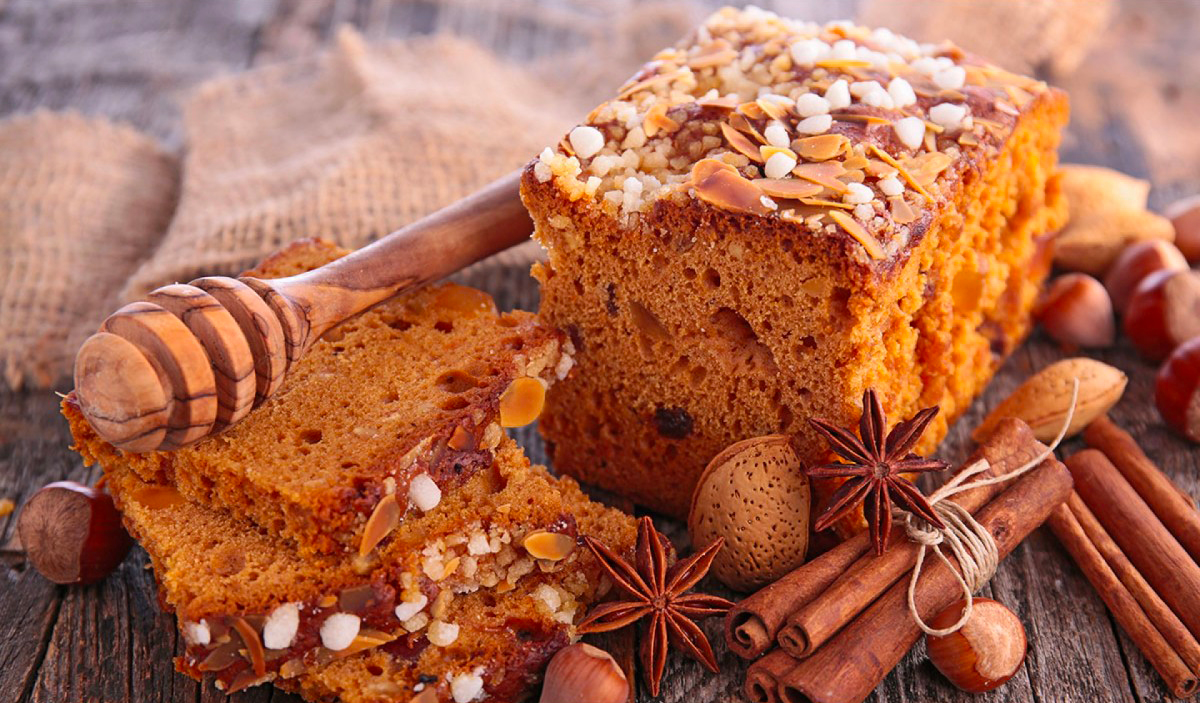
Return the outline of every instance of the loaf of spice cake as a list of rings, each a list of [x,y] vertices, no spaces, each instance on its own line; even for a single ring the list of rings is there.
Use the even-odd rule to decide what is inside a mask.
[[[417,529],[408,530],[374,568],[364,572],[353,557],[306,557],[284,540],[261,533],[245,520],[189,502],[171,484],[146,482],[117,455],[105,457],[107,484],[130,532],[148,552],[160,589],[160,600],[176,613],[187,648],[176,666],[196,679],[212,674],[217,687],[229,693],[268,681],[311,700],[359,703],[406,701],[428,689],[422,701],[513,701],[537,679],[549,657],[574,637],[573,625],[600,593],[600,568],[579,540],[586,533],[627,554],[636,536],[632,518],[588,500],[571,479],[555,480],[541,467],[532,467],[512,441],[504,438],[489,469],[480,472]]]
[[[807,421],[815,416],[848,426],[858,417],[864,388],[878,389],[888,415],[899,419],[936,404],[942,411],[916,450],[930,452],[1029,330],[1029,312],[1052,258],[1052,238],[1066,218],[1055,175],[1056,149],[1069,112],[1066,95],[1042,82],[1007,72],[949,44],[932,45],[843,22],[822,25],[791,21],[755,8],[725,9],[713,15],[687,39],[655,56],[618,93],[525,168],[521,191],[549,260],[533,268],[541,284],[543,319],[570,334],[577,371],[552,389],[540,424],[556,468],[670,514],[684,515],[695,482],[709,459],[737,439],[788,432],[805,461],[823,460],[825,447]]]
[[[540,325],[532,314],[519,311],[500,314],[487,292],[446,282],[395,298],[332,329],[290,369],[285,386],[242,422],[191,447],[173,451],[123,455],[126,463],[148,481],[162,476],[190,500],[246,516],[267,531],[292,540],[306,554],[330,554],[350,550],[368,551],[377,535],[364,540],[363,532],[375,510],[399,511],[401,517],[428,509],[442,495],[492,463],[489,455],[504,432],[501,425],[528,424],[540,413],[546,386],[571,371],[570,344],[561,333]],[[306,240],[290,246],[247,274],[264,278],[283,277],[315,268],[348,253],[326,241]],[[80,426],[76,421],[76,440],[85,457],[103,453],[102,440]]]

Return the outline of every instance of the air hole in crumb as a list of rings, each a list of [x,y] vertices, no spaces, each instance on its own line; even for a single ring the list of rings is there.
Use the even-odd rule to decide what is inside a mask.
[[[684,277],[689,280],[692,280],[696,278],[697,274],[696,270],[691,267],[685,267],[682,272]]]
[[[390,390],[383,396],[383,402],[388,404],[398,402],[399,400],[399,393],[395,390]]]
[[[412,322],[401,318],[395,318],[387,322],[388,326],[395,330],[403,332],[412,327]]]
[[[442,402],[440,408],[445,411],[454,411],[463,409],[469,406],[468,401],[460,396],[456,395]]]
[[[368,672],[373,676],[380,676],[383,674],[383,670],[380,666],[373,664],[366,666]]]
[[[523,349],[525,342],[523,338],[516,336],[512,337],[509,337],[501,341],[501,345],[513,351],[519,351]]]
[[[751,324],[738,312],[726,307],[721,307],[711,315],[709,321],[715,332],[730,343],[730,354],[738,359],[744,359],[755,366],[773,372],[778,369],[771,351],[759,338]]]
[[[701,366],[695,366],[690,373],[690,381],[692,386],[699,386],[705,378],[707,374],[706,368]]]
[[[302,441],[308,444],[314,444],[320,442],[322,439],[322,431],[320,430],[309,429],[301,432],[299,436]]]
[[[805,348],[810,349],[816,349],[818,345],[817,344],[814,337],[810,335],[806,335],[800,339],[800,345]]]
[[[667,340],[672,336],[660,320],[643,305],[636,301],[629,301],[629,308],[632,321],[636,329],[652,339]]]
[[[719,273],[714,269],[710,267],[705,270],[703,277],[704,283],[711,288],[719,288],[721,284],[721,279]]]
[[[348,461],[346,462],[342,462],[341,467],[343,469],[349,469],[358,468],[359,464],[355,462]]]
[[[440,389],[451,394],[459,394],[479,386],[476,378],[460,370],[454,370],[442,374],[435,382]]]
[[[439,320],[434,324],[434,328],[439,331],[445,333],[449,333],[453,331],[453,325],[450,321]]]
[[[520,322],[516,317],[508,313],[504,313],[497,320],[500,326],[511,328],[518,326]]]
[[[577,296],[582,297],[584,296],[585,290],[582,281],[579,279],[574,279],[573,283]]]
[[[779,420],[779,427],[782,432],[790,428],[794,420],[794,414],[788,406],[781,405],[778,410]]]

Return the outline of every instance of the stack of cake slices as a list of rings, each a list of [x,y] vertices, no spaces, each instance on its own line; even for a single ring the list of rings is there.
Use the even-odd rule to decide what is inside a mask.
[[[487,293],[444,283],[395,299],[333,329],[293,366],[284,387],[239,424],[192,447],[172,452],[124,453],[98,439],[70,395],[62,405],[82,457],[105,468],[108,486],[130,530],[149,553],[164,604],[175,611],[187,647],[177,667],[193,677],[213,676],[217,687],[231,692],[268,681],[312,700],[350,703],[514,700],[537,678],[550,656],[574,638],[573,625],[609,585],[581,539],[588,534],[622,553],[630,552],[636,535],[632,517],[590,501],[570,479],[556,479],[530,463],[504,430],[536,419],[546,387],[571,371],[571,343],[524,312],[499,314]],[[346,253],[326,242],[309,241],[290,246],[249,274],[266,278],[290,275],[322,265]]]

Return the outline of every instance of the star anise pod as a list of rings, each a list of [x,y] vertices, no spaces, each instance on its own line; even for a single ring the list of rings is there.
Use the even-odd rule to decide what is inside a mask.
[[[628,562],[599,541],[585,535],[584,541],[611,580],[629,599],[599,605],[576,627],[579,634],[598,633],[619,629],[650,616],[642,637],[640,652],[641,666],[652,696],[657,696],[667,657],[669,644],[674,644],[714,673],[718,672],[715,656],[705,635],[693,620],[727,613],[735,604],[723,598],[689,591],[705,576],[723,543],[720,539],[669,568],[664,540],[648,516],[639,521],[634,565]]]
[[[823,420],[809,419],[812,426],[826,438],[832,450],[848,462],[815,466],[805,470],[810,478],[848,478],[834,494],[828,507],[813,526],[819,531],[827,528],[862,503],[876,554],[881,554],[887,549],[892,521],[891,509],[893,503],[942,529],[944,524],[919,489],[901,474],[943,470],[949,466],[945,462],[922,458],[910,451],[939,411],[937,406],[921,410],[911,419],[898,423],[885,438],[886,420],[881,401],[874,390],[868,389],[863,395],[863,410],[859,425],[859,435]]]

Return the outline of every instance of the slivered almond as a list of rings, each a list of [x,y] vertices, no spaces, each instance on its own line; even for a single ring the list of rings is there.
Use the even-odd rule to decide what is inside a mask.
[[[780,147],[767,145],[763,145],[759,147],[760,156],[764,162],[768,160],[775,154],[781,153],[793,159],[797,159],[797,154],[787,147]]]
[[[800,198],[800,202],[807,205],[826,208],[834,208],[844,210],[851,210],[855,208],[855,205],[847,203],[818,198]]]
[[[891,120],[873,115],[849,113],[832,113],[832,118],[837,121],[861,123],[871,125],[890,124]]]
[[[755,103],[761,111],[771,118],[777,120],[782,120],[789,114],[789,110],[780,103],[760,98]]]
[[[733,149],[755,162],[762,163],[763,159],[757,146],[747,137],[742,133],[733,128],[729,123],[721,122],[720,128],[724,137]]]
[[[803,163],[796,166],[791,173],[797,177],[826,187],[839,193],[843,193],[848,191],[846,184],[837,178],[846,172],[841,163],[832,161],[817,163]]]
[[[725,39],[717,39],[710,44],[702,48],[701,52],[689,58],[687,63],[688,67],[695,70],[712,67],[726,65],[738,57],[738,52],[732,48]]]
[[[456,556],[447,562],[446,563],[442,574],[438,581],[444,580],[453,574],[457,569],[461,561],[461,557]]]
[[[831,69],[868,68],[872,66],[872,62],[862,59],[821,59],[816,62],[816,66],[823,68]]]
[[[765,117],[765,113],[757,102],[745,102],[738,105],[737,110],[740,113],[751,119],[761,119]]]
[[[794,143],[800,156],[809,161],[824,161],[839,155],[849,147],[849,141],[845,136],[838,134],[825,134],[807,137],[798,140]]]
[[[647,137],[652,137],[661,132],[669,134],[676,131],[680,128],[681,124],[666,115],[668,107],[666,103],[657,103],[648,111],[643,123],[643,129]]]
[[[264,676],[266,672],[265,651],[257,632],[244,618],[239,617],[233,620],[233,628],[237,631],[246,647],[249,659],[252,663],[255,675],[259,677]]]
[[[363,535],[359,550],[359,555],[364,556],[371,552],[381,542],[398,526],[402,512],[401,508],[394,494],[384,496],[375,507],[363,530]]]
[[[737,106],[738,102],[736,95],[728,95],[716,98],[705,98],[696,101],[696,104],[702,107],[715,108],[732,111]]]
[[[772,208],[763,202],[764,194],[754,183],[743,177],[731,166],[715,159],[702,159],[692,167],[691,182],[697,196],[702,200],[723,209],[735,212],[742,212],[762,215],[771,212]]]
[[[769,179],[764,178],[751,181],[768,196],[789,199],[795,199],[812,197],[822,192],[825,188],[821,184],[804,180],[787,178],[783,179]]]
[[[576,547],[576,541],[568,535],[540,530],[531,533],[523,539],[522,545],[533,558],[553,561],[559,561],[570,555]]]
[[[850,216],[839,210],[831,210],[828,215],[843,229],[861,244],[872,259],[878,260],[884,258],[885,254],[882,246],[877,239],[868,232],[863,226]]]
[[[888,198],[892,215],[892,219],[898,224],[908,224],[918,219],[919,215],[903,197],[902,195],[896,195]]]
[[[743,115],[735,113],[731,115],[728,120],[729,125],[735,129],[753,138],[757,143],[767,143],[765,136],[756,129]]]
[[[397,635],[390,634],[375,630],[362,629],[348,647],[335,653],[334,657],[339,659],[348,657],[358,653],[364,651],[386,644],[396,639]]]
[[[897,170],[903,179],[928,201],[933,201],[932,196],[924,188],[898,161],[889,154],[873,144],[868,144],[869,147],[877,157]]]

